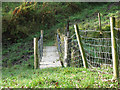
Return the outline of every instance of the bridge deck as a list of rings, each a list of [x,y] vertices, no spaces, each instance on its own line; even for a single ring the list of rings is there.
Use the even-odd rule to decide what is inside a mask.
[[[43,53],[42,61],[40,63],[40,68],[44,68],[55,67],[60,67],[61,65],[59,59],[59,55],[57,49],[57,47],[55,46],[46,46],[45,48],[44,46]]]

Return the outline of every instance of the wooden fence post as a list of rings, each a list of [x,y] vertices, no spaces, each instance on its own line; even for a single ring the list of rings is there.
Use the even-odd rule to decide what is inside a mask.
[[[98,17],[99,25],[100,37],[101,38],[103,37],[102,29],[101,24],[101,17],[100,13],[98,13]],[[103,39],[99,39],[101,40],[101,44],[104,45],[104,39]],[[100,52],[103,52],[103,48],[104,47],[100,46]],[[100,53],[100,55],[103,59],[104,56],[104,53]]]
[[[115,23],[115,18],[114,17],[110,17],[110,22],[111,36],[111,40],[112,48],[112,52],[113,66],[113,75],[114,77],[112,78],[117,79],[119,78],[119,71],[118,67],[119,69],[118,61],[117,48],[116,40],[115,39],[115,29],[114,31]]]
[[[84,68],[88,68],[87,60],[86,59],[85,54],[81,40],[80,33],[79,35],[79,30],[77,25],[74,25],[76,35],[79,47],[80,51],[83,61]]]
[[[38,39],[36,38],[34,38],[34,69],[35,69],[39,68],[39,64],[38,55]]]
[[[100,34],[102,34],[101,23],[101,18],[100,13],[98,13],[98,17],[99,25]]]

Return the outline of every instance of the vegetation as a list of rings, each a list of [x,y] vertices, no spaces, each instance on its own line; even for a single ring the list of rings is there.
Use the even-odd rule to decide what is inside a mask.
[[[12,88],[118,88],[118,82],[114,80],[111,80],[112,76],[112,74],[108,74],[105,72],[110,69],[102,69],[103,71],[96,72],[95,70],[91,70],[83,68],[77,68],[73,67],[61,68],[62,67],[51,68],[34,70],[32,69],[24,68],[24,66],[21,67],[17,66],[16,67],[8,69],[3,69],[3,86],[1,87]],[[110,73],[110,71],[108,72]]]
[[[2,36],[3,41],[2,44],[3,44],[2,51],[3,58],[2,60],[3,64],[2,75],[3,77],[1,82],[3,86],[1,87],[11,88],[9,87],[18,88],[37,88],[41,87],[42,88],[46,87],[53,88],[58,88],[62,87],[67,88],[101,88],[117,88],[118,82],[108,80],[112,78],[112,71],[111,69],[109,70],[110,74],[106,74],[103,68],[103,73],[94,72],[94,70],[90,71],[89,69],[68,67],[66,68],[59,68],[61,67],[54,68],[50,68],[39,70],[34,70],[33,67],[33,62],[34,58],[33,53],[33,38],[35,37],[39,37],[40,35],[40,30],[43,29],[44,31],[44,45],[46,46],[51,45],[55,45],[56,36],[56,31],[59,27],[61,32],[63,33],[66,25],[66,22],[69,18],[71,24],[70,29],[72,33],[73,31],[73,24],[78,22],[80,30],[81,29],[94,29],[99,30],[98,25],[99,21],[98,23],[97,13],[100,12],[102,17],[101,16],[102,22],[102,30],[109,30],[109,17],[114,15],[117,19],[116,24],[117,22],[117,24],[116,28],[120,26],[120,20],[119,15],[120,15],[118,3],[93,3],[73,2],[75,3],[69,2],[49,3],[47,2],[35,3],[15,2],[17,3],[7,2],[3,2],[2,5]],[[95,34],[91,36],[97,36],[97,34]],[[94,75],[95,77],[90,77]],[[15,12],[13,11],[18,10]]]
[[[97,14],[99,11],[102,15],[102,24],[108,24],[109,22],[109,16],[118,16],[119,14],[118,7],[118,3],[112,3],[114,4],[108,3],[94,3],[95,4],[93,7],[93,3],[70,3],[71,2],[65,3],[50,3],[44,2],[46,3],[15,3],[17,4],[11,3],[3,3],[2,21],[3,23],[2,29],[3,39],[3,43],[7,43],[8,41],[12,43],[18,42],[18,40],[22,38],[23,39],[31,35],[31,34],[33,35],[40,31],[40,29],[44,29],[45,30],[57,25],[57,27],[63,26],[67,19],[70,19],[71,22],[80,22],[80,28],[84,29],[85,28],[93,29],[95,28],[94,26],[98,27],[98,23]],[[102,8],[106,10],[103,12]],[[92,23],[96,23],[94,25],[92,24]]]

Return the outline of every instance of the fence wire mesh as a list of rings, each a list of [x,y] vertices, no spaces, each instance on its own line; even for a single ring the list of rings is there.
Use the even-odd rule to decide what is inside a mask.
[[[119,68],[120,66],[120,28],[114,28],[116,33],[116,37],[115,38],[117,46],[118,59],[119,63],[118,66],[119,64]],[[119,79],[120,77],[120,68],[119,69]]]
[[[71,37],[73,38],[70,39],[72,39],[70,43],[71,45],[71,66],[78,67],[82,67],[83,65],[82,59],[80,51],[76,37],[77,36],[73,34]],[[73,35],[74,35],[75,36],[73,36]]]
[[[71,54],[70,55],[68,54],[66,55],[70,56],[71,56],[70,66],[75,67],[79,67],[83,66],[83,64],[81,54],[79,49],[78,44],[76,37],[76,34],[72,34],[68,39],[71,41],[67,44],[69,45],[69,43],[71,47],[67,49],[71,51]],[[58,54],[61,54],[61,58],[64,60],[64,64],[69,64],[67,63],[69,62],[65,61],[65,56],[66,58],[65,53],[65,37],[64,39],[65,35],[60,35],[60,37],[57,33],[57,42],[58,52],[61,52]]]
[[[115,36],[117,47],[117,51],[118,55],[119,65],[120,67],[120,28],[114,28],[116,31],[116,38]]]
[[[104,35],[99,34],[99,31],[95,32],[97,31],[82,30],[78,30],[81,32],[80,33],[82,39],[83,47],[85,51],[87,61],[90,66],[95,67],[101,67],[101,65],[106,65],[111,64],[112,66],[112,60],[111,45],[111,38],[109,37],[105,37]],[[107,32],[106,30],[105,32],[101,32],[105,34],[106,33],[110,36],[109,33],[110,35],[109,31]],[[96,35],[97,33],[97,37]]]
[[[111,37],[111,31],[102,31],[102,35],[100,32],[101,31],[93,30],[79,30],[80,35],[84,51],[85,51],[85,54],[87,61],[89,67],[98,67],[103,68],[103,67],[107,69],[108,67],[112,69],[111,70],[113,69],[112,50]],[[71,47],[67,49],[70,50],[71,50],[71,59],[70,66],[73,67],[83,67],[83,62],[80,50],[78,45],[78,41],[77,40],[76,35],[71,33],[69,38],[67,39],[71,39],[71,42],[67,43],[72,45],[71,46]],[[120,65],[120,31],[115,29],[116,31],[116,37],[117,51],[119,62],[119,67]],[[64,40],[60,39],[66,37],[63,35],[62,37],[61,35],[59,39],[60,43],[61,52],[63,56],[62,58],[63,58],[64,61],[65,48],[65,45]],[[114,73],[112,72],[112,71],[108,73],[110,74]]]

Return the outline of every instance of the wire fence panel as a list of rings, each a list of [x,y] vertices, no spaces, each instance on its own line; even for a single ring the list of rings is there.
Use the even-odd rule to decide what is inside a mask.
[[[71,57],[70,60],[71,63],[70,66],[75,67],[81,67],[86,66],[82,64],[87,60],[89,67],[93,67],[94,68],[99,67],[103,69],[103,67],[105,68],[109,67],[114,71],[110,72],[114,74],[115,77],[114,70],[116,69],[117,72],[118,70],[116,68],[115,62],[117,62],[117,57],[118,55],[118,61],[119,61],[118,65],[120,66],[120,28],[113,28],[115,29],[111,28],[111,31],[106,31],[90,30],[77,30],[77,32],[75,27],[75,35],[73,31],[69,32],[69,31],[70,30],[66,31],[70,33],[70,37],[67,39],[70,39],[70,42],[66,43],[69,45],[69,43],[71,47],[70,47],[66,50],[70,51],[68,50],[72,51],[69,53]],[[58,45],[58,48],[61,47],[61,52],[64,58],[65,56],[65,41],[61,41],[61,40],[61,38],[59,38],[58,40],[58,44],[60,41],[62,42],[59,44],[61,44],[60,46]],[[115,42],[114,40],[113,36],[114,38],[113,32],[115,35]],[[84,51],[85,55],[83,55],[82,51],[83,53]],[[82,57],[85,57],[86,60],[82,60],[85,59]],[[115,53],[113,52],[117,50],[117,53],[116,51]],[[114,32],[113,31],[113,30],[117,30]],[[117,44],[117,48],[116,50],[116,46]],[[117,56],[116,57],[116,52],[117,54]],[[79,36],[80,40],[78,38]],[[79,35],[78,33],[79,31]]]
[[[96,31],[94,30],[95,31],[89,30],[91,31],[87,30],[79,30],[81,36],[83,47],[85,51],[86,58],[89,65],[90,66],[95,67],[99,67],[104,64],[104,65],[108,65],[111,64],[112,66],[112,59],[111,44],[111,37],[107,37],[95,36]],[[71,50],[71,66],[76,67],[82,67],[83,65],[83,63],[81,53],[79,48],[77,38],[76,40],[76,36],[74,33],[73,36],[72,34],[70,38],[71,40],[72,41],[67,44],[71,44],[71,48],[67,49],[70,50]],[[57,34],[58,44],[58,52],[60,47],[61,47],[61,52],[63,55],[63,59],[64,57],[64,42],[60,40],[60,37],[59,39]],[[110,35],[110,32],[108,31],[104,31],[103,34],[104,32],[108,34],[109,33]],[[98,30],[97,33],[99,33]],[[93,33],[92,35],[90,34]],[[61,46],[60,44],[61,42]]]
[[[116,37],[115,37],[117,45],[117,51],[118,55],[119,65],[120,67],[120,28],[114,28],[116,31]]]
[[[83,65],[82,58],[79,48],[78,43],[76,37],[76,35],[72,36],[74,35],[71,36],[72,38],[71,44],[72,42],[71,49],[71,66],[78,67],[82,67]]]
[[[99,68],[107,67],[105,68],[110,67],[112,70],[113,68],[113,61],[112,52],[111,35],[111,31],[102,31],[102,35],[99,31],[93,30],[79,30],[80,35],[83,49],[84,49],[86,58],[87,60],[87,64],[88,62],[89,67],[101,67]],[[71,39],[71,40],[68,44],[68,45],[71,44],[71,48],[70,46],[67,50],[71,50],[70,56],[71,56],[70,66],[73,67],[83,67],[83,62],[80,50],[77,39],[76,35],[72,33],[70,33],[70,37],[67,39]],[[119,64],[120,67],[120,32],[118,28],[114,30],[116,30],[115,36],[116,35],[117,52],[118,56]],[[61,52],[63,56],[62,58],[64,59],[65,51],[65,45],[64,40],[61,40],[62,35],[61,37],[60,35],[59,39],[57,35],[57,40],[59,44],[58,45],[58,51],[60,51],[59,48],[61,48]]]
[[[66,50],[70,50],[71,51],[70,55],[67,56],[71,56],[70,59],[71,57],[70,66],[75,67],[79,67],[83,66],[83,64],[80,52],[78,45],[77,38],[76,40],[76,35],[75,34],[71,35],[68,39],[70,39],[70,42],[66,44],[70,45],[69,44],[72,46]],[[64,35],[59,36],[57,33],[57,44],[58,52],[61,52],[58,54],[61,54],[61,58],[64,60],[65,60],[66,57],[65,52],[66,52],[65,49],[65,41],[66,39],[64,37],[66,36]],[[64,62],[64,63],[68,64],[68,62],[64,61]],[[63,41],[62,37],[63,38],[65,39]]]
[[[98,34],[96,37],[96,31],[94,30],[95,31],[89,30],[91,31],[87,30],[80,30],[79,29],[80,33],[82,39],[83,47],[85,51],[86,57],[89,65],[93,67],[99,67],[104,64],[105,65],[112,64],[112,60],[111,45],[111,39],[112,38],[108,37],[107,38],[102,35],[101,37],[100,35],[97,30],[97,34]],[[107,32],[109,31],[105,31],[105,33]]]
[[[116,38],[117,46],[117,51],[118,55],[119,65],[120,67],[120,39]]]
[[[113,28],[117,31],[115,31],[116,33],[116,37],[115,38],[117,46],[118,59],[119,63],[118,62],[119,68],[120,66],[120,28]],[[119,69],[119,79],[120,77],[120,68]]]

